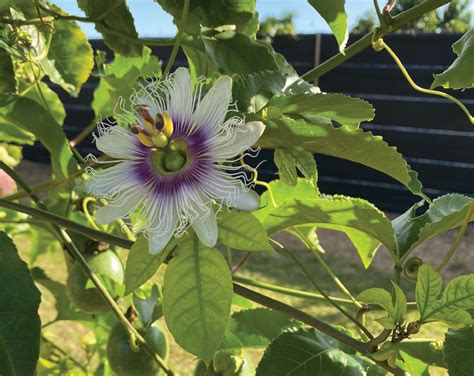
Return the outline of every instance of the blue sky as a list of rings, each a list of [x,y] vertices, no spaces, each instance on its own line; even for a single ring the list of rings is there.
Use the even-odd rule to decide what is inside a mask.
[[[257,0],[256,4],[261,20],[268,16],[278,16],[288,11],[295,13],[295,24],[298,33],[307,33],[328,32],[330,31],[327,25],[308,3],[306,0]],[[161,10],[160,6],[152,0],[129,0],[128,4],[134,17],[137,30],[141,37],[168,37],[173,36],[176,30],[171,18],[168,14]],[[346,10],[349,15],[349,22],[352,26],[360,16],[372,8],[372,0],[348,0],[346,3]],[[57,0],[53,2],[72,14],[83,14],[77,6],[76,0]],[[91,24],[81,24],[89,38],[96,38],[100,37]]]
[[[286,12],[290,11],[295,14],[294,20],[297,33],[306,34],[325,32],[330,32],[329,28],[322,18],[316,13],[306,0],[256,0],[257,8],[261,20],[268,16],[279,16]],[[159,5],[152,0],[129,0],[128,4],[134,16],[137,30],[141,37],[169,37],[174,35],[176,30],[171,17],[160,8]],[[349,17],[349,24],[351,28],[359,18],[367,12],[371,12],[373,8],[373,4],[372,0],[346,0],[346,11]],[[77,5],[76,0],[56,0],[55,3],[67,11],[72,14],[82,14]],[[89,38],[100,38],[100,34],[96,32],[92,24],[81,24]],[[472,1],[472,7],[474,12],[474,1]],[[384,2],[380,0],[380,5]]]

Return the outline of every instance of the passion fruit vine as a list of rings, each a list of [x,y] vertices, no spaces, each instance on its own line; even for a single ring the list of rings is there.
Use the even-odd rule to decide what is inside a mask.
[[[67,281],[67,289],[68,295],[72,303],[78,308],[86,312],[93,314],[103,313],[109,311],[110,307],[104,299],[97,288],[93,287],[88,287],[89,278],[85,273],[79,263],[75,262],[72,266]],[[105,276],[118,284],[122,284],[124,279],[124,274],[122,262],[116,254],[110,250],[105,251],[85,256],[86,260],[93,271],[100,276]]]
[[[107,356],[111,369],[119,376],[149,376],[164,375],[157,363],[147,355],[143,349],[135,350],[131,348],[129,334],[125,328],[119,323],[112,328],[107,345]],[[165,334],[155,321],[147,330],[145,336],[146,341],[153,351],[166,361],[168,357],[168,342]]]

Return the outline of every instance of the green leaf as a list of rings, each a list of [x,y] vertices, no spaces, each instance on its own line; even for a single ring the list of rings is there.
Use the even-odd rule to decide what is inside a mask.
[[[15,78],[15,74],[12,60],[9,54],[4,50],[0,47],[0,93],[7,93],[9,92],[16,93],[17,83]]]
[[[223,25],[229,25],[233,24],[240,28],[244,28],[252,19],[255,9],[255,0],[194,0],[190,2],[188,13],[188,18],[184,29],[187,34],[199,34],[201,29],[201,25],[213,28]],[[184,4],[184,0],[156,0],[162,7],[166,11],[174,17],[174,23],[180,26],[181,15]]]
[[[156,77],[161,75],[161,64],[156,57],[151,55],[151,50],[148,48],[144,48],[141,57],[126,57],[116,54],[114,61],[106,66],[106,75],[100,79],[99,84],[94,93],[94,98],[91,105],[97,117],[101,116],[106,117],[114,115],[114,111],[120,98],[128,99],[137,88],[137,81],[141,78]]]
[[[36,366],[39,356],[41,324],[38,312],[40,301],[40,294],[34,283],[26,264],[20,257],[13,242],[5,233],[0,232],[0,282],[3,292],[0,296],[0,319],[0,367],[1,375],[10,376],[20,375],[24,376],[35,375]]]
[[[202,34],[202,39],[204,43],[207,54],[213,63],[220,71],[230,74],[247,74],[265,70],[274,70],[278,69],[275,55],[271,47],[262,41],[257,41],[253,40],[247,36],[231,31],[220,32],[222,33],[210,32]]]
[[[110,47],[113,51],[125,56],[139,56],[142,54],[143,46],[140,42],[135,43],[120,36],[116,33],[125,34],[130,38],[137,39],[138,35],[135,29],[133,17],[129,10],[125,1],[117,7],[114,7],[116,0],[104,0],[100,1],[90,0],[78,0],[78,4],[88,17],[94,18],[102,14],[110,8],[114,8],[102,21],[94,23],[96,30],[102,34],[105,44]]]
[[[5,143],[0,142],[0,160],[4,161],[8,166],[12,167],[16,167],[20,162],[22,158],[22,147]]]
[[[52,82],[56,83],[73,96],[77,96],[80,91],[82,86],[88,79],[94,65],[93,51],[85,34],[75,21],[58,19],[54,22],[54,31],[48,51],[47,59],[49,60],[49,64],[43,66],[49,67],[46,72],[49,76]],[[55,11],[62,14],[67,14],[58,7],[53,5],[48,5]]]
[[[262,222],[270,235],[281,230],[291,227],[304,224],[311,224],[321,228],[325,228],[340,231],[347,227],[361,231],[384,244],[390,250],[394,253],[396,252],[396,243],[393,229],[390,222],[384,214],[370,203],[362,199],[339,196],[334,196],[329,198],[301,199],[295,199],[287,200],[276,208],[271,211]]]
[[[266,350],[262,359],[258,366],[256,376],[263,376],[287,375],[310,376],[325,376],[329,375],[350,376],[359,376],[364,374],[363,368],[354,357],[346,353],[339,349],[337,344],[313,329],[301,329],[295,332],[286,332],[277,337]]]
[[[299,178],[298,177],[296,186],[288,186],[280,180],[274,180],[269,183],[270,188],[273,194],[273,198],[278,206],[293,199],[300,199],[307,198],[311,199],[319,197],[319,192],[308,180]],[[268,230],[265,225],[265,219],[275,208],[270,201],[268,191],[265,191],[261,197],[261,208],[253,213],[265,227]]]
[[[133,294],[133,306],[137,312],[140,319],[142,323],[145,328],[150,325],[160,317],[162,316],[162,300],[163,296],[161,291],[155,283],[152,287],[148,296],[141,297],[136,293]]]
[[[231,210],[227,211],[224,210],[218,213],[218,239],[221,243],[230,248],[249,251],[274,251],[268,240],[268,235],[263,226],[254,216],[248,213]]]
[[[288,117],[283,117],[279,119],[258,119],[266,124],[265,132],[256,145],[266,148],[288,148],[299,146],[310,152],[323,154],[347,160],[364,165],[381,172],[400,182],[414,193],[420,195],[422,186],[417,177],[417,173],[412,170],[395,147],[390,146],[379,136],[374,135],[361,129],[352,129],[346,126],[334,127],[330,124],[316,123],[309,123],[303,120],[294,120]]]
[[[59,97],[46,83],[42,82],[38,82],[33,89],[29,90],[25,97],[32,99],[50,113],[50,114],[59,125],[62,125],[66,117],[66,112],[64,106]],[[22,82],[20,82],[20,90],[23,90],[27,86]]]
[[[443,356],[442,345],[439,344],[437,340],[421,338],[413,338],[411,339],[402,341],[398,345],[400,350],[408,354],[412,357],[418,359],[427,364],[442,367],[446,367],[446,365],[443,361]]]
[[[10,94],[0,94],[0,116],[9,123],[19,127],[26,131],[33,133],[36,137],[46,148],[50,152],[53,165],[53,169],[59,178],[68,176],[78,169],[78,165],[74,158],[65,135],[59,124],[55,120],[52,115],[41,106],[31,99]]]
[[[208,78],[219,75],[217,69],[209,58],[204,49],[204,45],[202,45],[200,49],[193,46],[184,46],[183,44],[182,49],[186,56],[188,63],[191,76],[194,83],[200,77],[204,77]],[[200,44],[203,42],[199,40]]]
[[[458,57],[447,70],[440,74],[434,74],[435,79],[430,87],[433,88],[440,86],[446,88],[457,89],[474,88],[474,29],[471,28],[457,41],[452,46],[454,52]]]
[[[274,161],[278,169],[280,180],[286,184],[294,186],[297,182],[297,170],[317,188],[317,181],[318,175],[316,163],[312,153],[305,150],[299,147],[295,147],[288,149],[275,149]]]
[[[133,245],[130,251],[126,262],[124,282],[125,284],[125,295],[129,294],[138,288],[155,275],[155,274],[160,266],[170,254],[176,244],[176,240],[172,240],[163,251],[153,256],[148,250],[148,241],[142,233],[138,238]],[[184,242],[187,238],[179,239]]]
[[[209,363],[218,347],[221,344],[229,317],[233,292],[231,275],[226,260],[216,249],[206,247],[200,243],[196,236],[191,241],[182,246],[169,264],[164,277],[164,294],[163,307],[166,323],[176,342],[188,352],[195,355]]]
[[[458,194],[449,194],[435,199],[424,214],[416,217],[416,211],[422,204],[420,203],[416,204],[405,213],[393,221],[393,225],[396,234],[400,256],[406,256],[412,250],[424,241],[440,235],[453,228],[461,226],[467,214],[469,207],[473,202],[472,198]]]
[[[474,330],[473,326],[460,329],[450,329],[446,334],[444,345],[444,360],[447,365],[450,376],[466,376],[474,374],[474,340],[473,342]]]
[[[397,285],[393,284],[395,291],[395,303],[392,299],[392,295],[386,290],[379,288],[373,288],[365,290],[358,295],[358,300],[364,303],[377,305],[383,308],[388,314],[393,324],[397,324],[402,323],[406,313],[407,305],[406,297],[402,290]]]
[[[404,369],[409,372],[409,376],[430,376],[429,369],[428,371],[429,365],[405,352],[401,351],[400,354],[401,357],[404,362]]]
[[[304,81],[295,73],[291,75],[285,75],[281,70],[263,70],[255,73],[239,76],[234,79],[233,86],[233,97],[236,101],[239,110],[243,112],[258,112],[268,103],[273,96],[285,93],[303,93],[310,92],[315,89],[312,85]]]
[[[5,142],[10,142],[25,145],[33,145],[35,137],[32,133],[24,130],[12,124],[6,123],[0,118],[0,139]]]
[[[447,285],[440,299],[437,298],[441,294],[442,284],[442,280],[439,274],[433,269],[431,265],[423,264],[418,271],[416,289],[416,301],[418,310],[420,314],[419,322],[424,322],[435,319],[446,323],[449,325],[467,325],[472,323],[471,315],[466,310],[474,307],[474,275],[464,275],[451,280]]]
[[[349,35],[347,21],[348,17],[345,11],[345,0],[334,0],[330,1],[324,0],[308,0],[309,2],[325,20],[330,27],[338,43],[340,51],[343,52],[347,43],[348,37]]]
[[[228,324],[223,342],[219,350],[233,350],[247,348],[259,348],[268,346],[272,340],[285,330],[292,328],[298,328],[300,324],[288,318],[287,316],[272,310],[264,308],[257,308],[237,312],[233,314]]]
[[[327,118],[352,128],[357,128],[362,121],[369,121],[374,118],[375,112],[371,104],[364,100],[340,94],[314,93],[316,94],[286,94],[273,97],[268,104],[268,106],[274,106],[280,108],[283,114],[290,116],[294,115],[306,117],[311,116],[319,116]]]

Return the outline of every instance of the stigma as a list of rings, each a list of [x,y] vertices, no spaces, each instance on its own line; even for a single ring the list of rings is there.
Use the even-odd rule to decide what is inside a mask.
[[[141,125],[136,124],[129,126],[130,130],[134,133],[138,140],[144,145],[148,147],[162,149],[168,146],[170,137],[172,136],[174,128],[173,122],[171,116],[166,112],[160,113],[156,115],[152,115],[148,106],[144,105],[135,106],[134,110],[139,117]]]

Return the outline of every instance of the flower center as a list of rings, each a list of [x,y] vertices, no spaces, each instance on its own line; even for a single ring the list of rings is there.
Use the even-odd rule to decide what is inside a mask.
[[[152,151],[151,162],[154,168],[160,175],[165,176],[172,175],[185,168],[190,164],[191,160],[186,142],[182,140],[171,140],[167,148],[163,149],[157,149]]]

